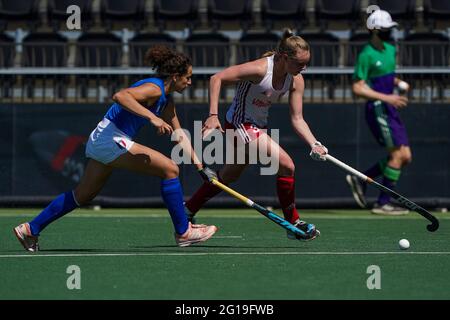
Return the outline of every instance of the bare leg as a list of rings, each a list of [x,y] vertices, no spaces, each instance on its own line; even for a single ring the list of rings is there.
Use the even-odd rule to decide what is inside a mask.
[[[105,184],[112,172],[113,168],[109,166],[99,162],[93,159],[90,159],[86,167],[84,174],[74,192],[75,199],[79,205],[83,205],[94,199],[101,190]]]
[[[277,144],[271,137],[266,134],[262,134],[256,141],[251,141],[251,147],[255,147],[256,143],[261,153],[267,153],[271,160],[270,167],[272,168],[272,172],[277,174],[276,181],[277,189],[277,193],[279,200],[285,219],[292,223],[296,223],[299,218],[299,215],[295,203],[295,166],[293,161],[286,151]]]
[[[157,176],[164,179],[170,179],[178,177],[179,172],[178,166],[169,158],[157,151],[136,143],[135,142],[129,151],[110,163],[110,166],[116,168],[121,168],[147,175]]]
[[[182,235],[187,232],[189,226],[186,214],[184,210],[183,201],[183,194],[181,184],[178,178],[179,172],[178,166],[173,161],[157,151],[135,143],[128,152],[122,155],[110,164],[115,168],[122,168],[143,174],[157,176],[162,178],[161,185],[161,193],[170,214],[177,234]]]

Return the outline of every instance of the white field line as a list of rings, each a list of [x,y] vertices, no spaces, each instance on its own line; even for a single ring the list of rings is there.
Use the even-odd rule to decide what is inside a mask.
[[[78,254],[34,254],[32,253],[28,254],[6,255],[0,255],[0,258],[42,258],[65,257],[112,257],[135,256],[200,256],[221,255],[225,256],[244,255],[299,255],[324,256],[328,255],[335,256],[349,256],[356,255],[354,256],[375,255],[450,255],[450,252],[421,252],[407,251],[399,252],[401,251],[393,252],[300,252],[288,251],[286,252],[204,252],[200,253],[196,252],[190,253],[186,252],[182,253],[110,253],[86,254],[82,253]]]
[[[414,219],[425,219],[418,215],[411,214],[406,216],[379,216],[368,213],[367,216],[356,216],[335,214],[329,215],[311,213],[307,213],[308,218],[315,219],[344,219],[367,220],[394,219],[407,219],[405,220]],[[104,213],[77,213],[64,216],[64,218],[116,218],[120,219],[124,218],[170,218],[169,214],[150,213],[134,214],[116,214]],[[197,216],[200,218],[212,218],[245,219],[259,219],[264,217],[256,212],[253,214],[234,215],[220,214],[204,214]],[[31,218],[37,216],[38,213],[28,214],[30,213],[22,213],[12,214],[6,213],[7,214],[0,213],[0,218]],[[439,220],[446,220],[450,219],[450,215],[443,217],[438,217]]]

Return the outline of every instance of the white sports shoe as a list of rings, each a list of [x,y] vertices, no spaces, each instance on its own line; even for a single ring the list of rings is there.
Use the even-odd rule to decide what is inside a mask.
[[[213,225],[209,226],[201,224],[197,225],[198,224],[193,224],[189,221],[189,226],[187,231],[182,235],[175,233],[175,239],[178,246],[182,247],[189,246],[196,243],[205,241],[212,237],[218,229],[217,227]]]
[[[385,215],[390,215],[395,216],[408,214],[410,210],[401,207],[395,206],[389,203],[387,203],[381,206],[377,203],[376,202],[372,210],[372,213],[376,214]]]
[[[32,235],[30,227],[28,223],[23,223],[13,229],[14,232],[17,238],[23,246],[27,251],[34,252],[39,251],[38,237]]]
[[[350,187],[354,198],[357,203],[361,208],[365,208],[367,207],[367,203],[365,197],[365,184],[358,179],[357,177],[350,175],[346,175],[346,180]]]

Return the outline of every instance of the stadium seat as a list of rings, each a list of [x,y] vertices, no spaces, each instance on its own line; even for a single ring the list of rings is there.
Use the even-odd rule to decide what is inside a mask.
[[[192,60],[194,67],[223,67],[229,65],[229,39],[224,35],[217,33],[197,33],[191,35],[185,40],[184,47],[184,51]]]
[[[261,19],[263,23],[267,30],[271,30],[275,22],[283,22],[285,25],[285,27],[291,26],[292,28],[299,29],[307,24],[306,11],[306,0],[262,0],[261,5]]]
[[[0,32],[0,68],[10,68],[14,66],[15,50],[15,44],[13,39],[6,35]],[[15,80],[15,76],[4,75],[0,75],[0,80],[2,84],[0,94],[0,98],[10,98],[12,94],[12,90]]]
[[[265,52],[276,49],[278,44],[280,40],[279,36],[273,33],[265,33],[248,33],[243,35],[239,41],[237,49],[237,63],[242,63],[260,58]]]
[[[109,33],[85,33],[77,40],[76,65],[78,67],[89,67],[93,68],[110,67],[119,67],[122,63],[122,46],[121,39]],[[111,96],[116,90],[122,86],[121,81],[117,81],[118,77],[114,77],[110,75],[101,75],[91,76],[78,76],[79,83],[78,83],[82,98],[86,98],[88,94],[86,89],[94,87],[99,89],[100,85],[108,89],[108,95]],[[115,78],[115,82],[111,80]]]
[[[7,34],[0,33],[0,68],[9,68],[14,66],[15,48],[15,44],[14,39],[6,35]]]
[[[225,1],[221,0],[208,0],[208,20],[210,24],[213,28],[215,30],[219,29],[221,23],[225,21],[239,21],[242,29],[245,31],[251,26],[252,21],[252,0],[229,0]]]
[[[22,67],[48,67],[55,68],[67,66],[68,50],[67,39],[56,33],[30,33],[23,40],[23,47],[21,63]],[[33,91],[37,88],[53,87],[55,90],[55,97],[64,98],[69,76],[65,75],[44,75],[30,75],[23,77],[24,90],[28,98],[34,97]]]
[[[401,58],[400,61],[401,65],[408,66],[426,67],[449,66],[450,48],[450,39],[445,35],[441,33],[413,33],[404,38],[404,40],[400,42],[400,47],[399,49]]]
[[[28,25],[31,30],[34,30],[38,25],[40,21],[39,16],[39,0],[0,0],[0,30],[4,30],[7,26],[9,22],[18,22],[23,23]]]
[[[121,39],[109,33],[84,33],[77,41],[76,67],[114,67],[121,66],[122,52],[122,48]]]
[[[357,27],[360,22],[360,16],[361,0],[316,0],[315,5],[316,20],[319,24],[319,27],[323,30],[328,26],[329,21],[345,21],[353,30]]]
[[[91,27],[93,23],[92,18],[92,13],[91,0],[48,0],[47,5],[47,10],[48,24],[53,27],[54,30],[59,30],[61,25],[65,26],[68,16],[67,12],[67,8],[72,5],[77,5],[80,9],[82,16],[81,25],[83,30],[85,31]]]
[[[426,23],[431,29],[436,29],[436,21],[444,21],[444,27],[448,28],[450,27],[449,23],[450,19],[450,1],[434,0],[423,0],[423,16]]]
[[[407,36],[404,40],[399,42],[400,63],[402,66],[413,67],[431,68],[435,67],[446,68],[450,65],[449,59],[450,55],[450,40],[446,35],[439,33],[415,33]],[[406,81],[411,83],[413,88],[421,92],[430,88],[437,88],[437,94],[440,100],[444,98],[445,87],[448,87],[450,79],[448,74],[432,74],[423,73],[405,77]],[[430,99],[435,93],[429,93]]]
[[[160,31],[162,31],[166,28],[167,22],[181,22],[188,26],[189,30],[194,30],[199,23],[199,5],[198,0],[155,0],[153,9],[154,15],[154,20],[156,24]]]
[[[309,43],[311,50],[311,59],[309,65],[317,67],[337,67],[339,64],[339,58],[340,54],[339,49],[339,39],[331,34],[327,33],[302,33],[298,34],[303,38]]]
[[[346,60],[345,65],[348,66],[354,66],[358,55],[364,46],[368,43],[370,39],[370,35],[369,32],[359,32],[361,33],[356,33],[352,35],[349,39],[347,49]]]
[[[68,55],[67,41],[68,40],[56,33],[32,33],[23,38],[22,67],[66,67]]]
[[[183,45],[183,50],[191,59],[195,71],[195,67],[227,67],[229,63],[230,52],[229,39],[223,35],[218,33],[193,33],[185,41]],[[189,89],[189,93],[192,99],[194,96],[194,91],[199,87],[207,88],[204,84],[208,81],[209,77],[208,75],[194,75],[191,88]],[[208,93],[204,92],[204,96]]]
[[[143,26],[147,24],[146,14],[145,7],[145,0],[102,0],[101,5],[100,14],[103,25],[109,30],[115,22],[126,22],[133,25],[136,30],[140,30]]]
[[[399,23],[399,27],[404,29],[409,30],[415,25],[416,0],[398,0],[394,1],[390,0],[370,0],[369,4],[377,5],[383,10],[389,12],[393,19],[395,21]]]
[[[340,58],[339,42],[338,38],[328,33],[302,33],[298,34],[307,41],[310,46],[311,59],[307,67],[322,67],[335,68],[339,66],[339,56]],[[339,76],[332,74],[325,74],[321,75],[316,75],[311,77],[307,86],[311,86],[313,90],[309,90],[312,94],[314,90],[327,90],[327,94],[323,93],[321,95],[322,100],[326,95],[330,99],[334,99],[334,92],[335,88],[338,84]],[[311,96],[311,100],[315,98]]]
[[[163,44],[169,47],[174,48],[176,47],[176,39],[167,34],[159,33],[145,33],[141,34],[137,34],[134,38],[129,41],[130,53],[130,66],[135,67],[145,67],[144,60],[145,54],[148,49],[152,46],[158,44]]]
[[[357,56],[364,46],[368,43],[370,39],[370,35],[369,32],[365,31],[365,32],[354,33],[349,39],[347,48],[345,65],[348,66],[354,66],[356,62]],[[391,37],[388,43],[395,45],[395,40]]]

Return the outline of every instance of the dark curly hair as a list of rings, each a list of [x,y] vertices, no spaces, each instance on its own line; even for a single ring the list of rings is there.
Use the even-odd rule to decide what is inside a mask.
[[[177,74],[182,75],[187,74],[189,67],[192,66],[191,60],[185,55],[183,53],[177,52],[164,45],[155,45],[148,49],[145,55],[145,64],[154,69],[159,76],[166,77]]]

